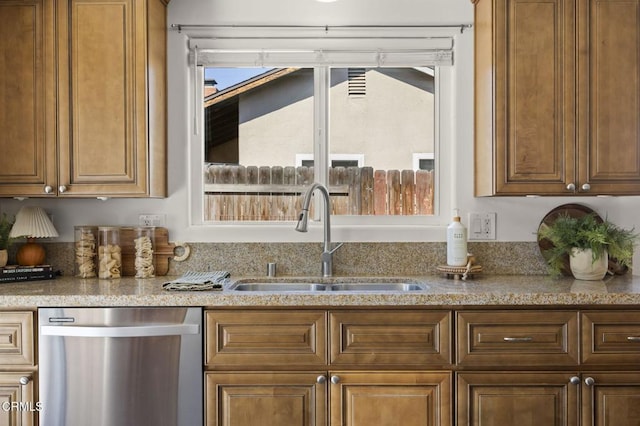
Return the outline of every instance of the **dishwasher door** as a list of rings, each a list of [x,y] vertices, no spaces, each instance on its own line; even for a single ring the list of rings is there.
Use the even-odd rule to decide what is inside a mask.
[[[202,308],[40,308],[39,313],[39,399],[42,404],[40,426],[191,426],[203,424]]]

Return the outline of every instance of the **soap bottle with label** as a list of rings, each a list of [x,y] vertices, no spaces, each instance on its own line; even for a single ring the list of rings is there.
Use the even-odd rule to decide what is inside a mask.
[[[447,227],[447,265],[452,266],[465,266],[467,263],[467,228],[461,223],[459,214],[458,213],[458,209],[454,209],[454,213],[453,222]]]

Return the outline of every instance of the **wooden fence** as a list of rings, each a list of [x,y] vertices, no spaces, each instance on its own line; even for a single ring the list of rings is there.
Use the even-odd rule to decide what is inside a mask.
[[[302,195],[313,180],[313,167],[302,167],[209,165],[205,169],[204,199],[205,221],[282,221],[297,220],[301,205]],[[329,170],[329,190],[332,201],[332,214],[340,215],[433,215],[433,172],[424,170],[375,170],[370,167],[336,167]]]

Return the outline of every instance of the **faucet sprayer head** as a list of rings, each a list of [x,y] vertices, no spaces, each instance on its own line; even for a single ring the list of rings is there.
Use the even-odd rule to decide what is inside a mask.
[[[295,230],[299,232],[307,232],[308,222],[308,210],[304,209],[300,212],[300,213],[297,225],[296,224]]]

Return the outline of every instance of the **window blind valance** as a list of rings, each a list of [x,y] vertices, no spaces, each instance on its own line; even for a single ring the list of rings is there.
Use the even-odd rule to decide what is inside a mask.
[[[428,66],[444,66],[453,64],[453,52],[449,50],[421,51],[422,50],[406,51],[401,50],[395,51],[326,51],[322,50],[314,51],[289,51],[247,50],[243,51],[214,49],[203,49],[193,55],[197,60],[197,66],[214,67],[233,67],[244,66],[267,67],[310,67],[324,65],[338,67],[405,67]]]
[[[275,27],[198,26],[172,25],[174,29],[186,34],[191,52],[191,64],[195,61],[198,66],[223,67],[244,66],[271,67],[294,66],[298,67],[327,66],[397,67],[406,66],[444,66],[453,64],[454,36],[471,25],[396,27]]]

